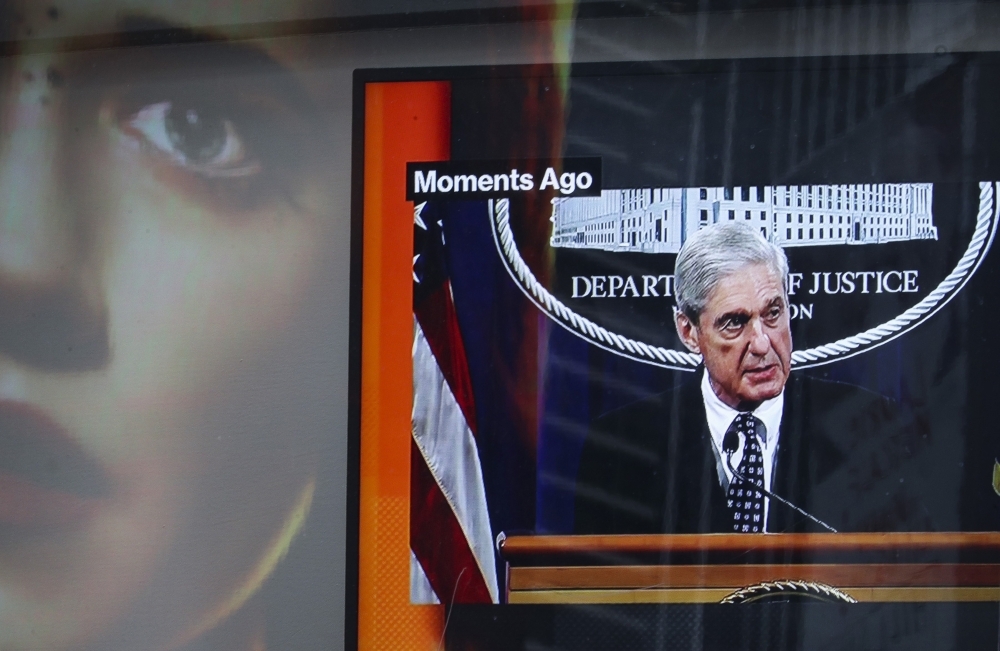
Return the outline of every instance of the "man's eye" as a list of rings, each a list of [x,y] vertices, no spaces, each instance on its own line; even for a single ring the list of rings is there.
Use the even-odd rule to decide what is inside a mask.
[[[722,322],[721,326],[723,331],[732,332],[741,329],[746,322],[746,319],[741,317],[731,317]]]
[[[773,306],[765,313],[765,318],[770,321],[774,321],[781,317],[784,309],[780,306]]]
[[[145,106],[128,118],[125,124],[125,129],[143,138],[145,142],[179,166],[207,177],[243,177],[253,175],[260,171],[260,163],[251,156],[244,141],[231,121],[211,109],[169,102],[160,102]]]

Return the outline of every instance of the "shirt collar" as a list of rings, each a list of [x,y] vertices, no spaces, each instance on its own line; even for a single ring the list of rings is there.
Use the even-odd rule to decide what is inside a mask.
[[[724,403],[715,393],[711,386],[707,369],[703,373],[701,388],[708,423],[710,432],[717,448],[721,450],[724,437],[731,423],[740,412]],[[763,402],[751,413],[762,421],[766,429],[766,434],[761,444],[766,448],[773,444],[779,432],[781,418],[783,412],[784,390],[777,396]]]

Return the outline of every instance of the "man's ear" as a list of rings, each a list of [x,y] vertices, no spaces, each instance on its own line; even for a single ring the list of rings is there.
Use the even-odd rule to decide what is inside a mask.
[[[693,353],[700,354],[700,348],[698,342],[698,331],[697,327],[689,318],[686,314],[679,310],[675,310],[674,316],[676,331],[682,343]]]

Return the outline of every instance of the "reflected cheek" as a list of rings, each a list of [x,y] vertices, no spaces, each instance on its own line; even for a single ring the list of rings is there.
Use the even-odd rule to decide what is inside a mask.
[[[249,214],[234,224],[193,199],[180,196],[141,170],[122,170],[120,206],[109,233],[105,272],[115,370],[121,389],[136,398],[150,399],[150,392],[162,398],[196,397],[248,353],[282,331],[299,303],[318,249],[312,221],[297,213],[274,211]]]
[[[23,577],[0,577],[41,592],[24,595],[34,609],[43,600],[53,621],[76,607],[81,626],[97,629],[126,610],[125,605],[152,579],[162,597],[161,575],[177,578],[170,556],[191,547],[206,528],[190,528],[201,512],[214,513],[215,535],[224,542],[231,538],[232,511],[225,512],[218,493],[204,489],[207,482],[232,483],[233,475],[213,447],[222,424],[243,436],[258,424],[244,421],[245,401],[271,395],[267,374],[259,372],[270,348],[284,342],[289,325],[298,318],[320,254],[320,222],[314,214],[275,209],[244,214],[238,221],[218,214],[194,196],[178,192],[136,161],[131,164],[97,165],[103,170],[88,204],[96,227],[91,263],[109,319],[111,354],[109,365],[82,378],[45,379],[53,388],[52,414],[109,470],[118,489],[113,501],[79,537],[59,541],[58,554],[34,549],[34,556],[7,565],[23,571]],[[197,609],[205,605],[192,598],[155,603],[163,622],[176,621],[166,607]],[[225,446],[226,462],[239,469],[249,446]],[[231,563],[243,572],[250,562],[231,551]],[[214,583],[221,591],[233,581],[234,571]],[[221,545],[202,546],[205,554],[216,554]],[[254,513],[263,526],[273,524],[265,515]],[[249,538],[266,540],[270,530]],[[84,609],[82,596],[94,601]],[[0,628],[7,621],[0,608]],[[0,630],[0,648],[6,640]],[[247,494],[234,487],[230,493]]]

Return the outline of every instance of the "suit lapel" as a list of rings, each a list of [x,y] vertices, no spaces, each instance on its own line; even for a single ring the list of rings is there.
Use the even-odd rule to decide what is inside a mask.
[[[669,395],[676,402],[664,412],[677,415],[671,417],[670,434],[667,438],[669,447],[664,456],[667,467],[663,469],[667,482],[663,530],[676,533],[721,532],[729,529],[729,516],[725,504],[725,494],[719,482],[717,464],[700,389],[700,371],[696,381],[687,382],[680,390]]]
[[[777,451],[772,470],[772,492],[788,500],[797,505],[801,505],[803,496],[802,457],[804,450],[804,431],[802,407],[802,388],[797,376],[793,373],[786,384],[783,410]],[[783,532],[800,530],[798,523],[801,516],[788,507],[771,499],[769,503],[768,532]]]
[[[792,373],[786,385],[786,389],[779,444],[774,469],[772,491],[815,516],[828,521],[832,514],[815,512],[813,494],[818,469],[829,463],[830,459],[821,458],[825,433],[821,426],[822,419],[816,416],[825,406],[815,392],[814,382],[808,378]],[[822,527],[788,507],[772,500],[768,520],[768,532],[796,531],[825,531]]]

